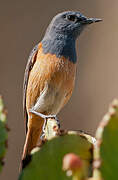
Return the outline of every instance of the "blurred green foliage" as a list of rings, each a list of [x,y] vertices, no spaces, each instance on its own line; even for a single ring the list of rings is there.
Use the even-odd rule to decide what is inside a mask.
[[[4,107],[3,101],[1,95],[0,97],[0,173],[1,171],[4,163],[3,160],[6,152],[7,144],[7,139],[8,135],[6,125],[6,113]]]
[[[94,164],[95,168],[94,175],[96,178],[100,178],[106,180],[117,180],[118,178],[118,172],[117,174],[118,166],[118,100],[114,100],[109,109],[108,113],[105,115],[98,128],[96,134],[97,143],[95,149],[95,160]]]

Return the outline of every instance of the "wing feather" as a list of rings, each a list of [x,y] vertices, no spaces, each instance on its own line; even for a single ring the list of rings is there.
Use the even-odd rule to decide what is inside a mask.
[[[36,45],[31,52],[29,56],[25,71],[24,77],[23,88],[23,104],[24,118],[25,122],[26,134],[27,132],[27,126],[28,116],[26,108],[26,97],[27,87],[28,83],[29,75],[30,72],[33,67],[33,66],[35,63],[37,55],[38,49],[38,45]]]

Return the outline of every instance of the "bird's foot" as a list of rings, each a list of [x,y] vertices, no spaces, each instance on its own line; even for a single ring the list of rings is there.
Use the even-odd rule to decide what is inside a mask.
[[[58,126],[60,129],[60,123],[56,115],[45,115],[36,111],[31,109],[29,112],[30,112],[37,115],[38,116],[42,117],[44,120],[43,131],[43,135],[45,132],[45,128],[47,124],[47,119],[51,118],[56,120]]]

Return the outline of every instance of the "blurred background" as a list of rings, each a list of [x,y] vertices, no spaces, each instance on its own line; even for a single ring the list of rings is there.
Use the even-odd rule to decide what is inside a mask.
[[[60,112],[59,117],[61,121],[61,127],[67,129],[81,129],[90,134],[94,135],[97,127],[104,114],[106,113],[109,104],[114,98],[118,97],[118,0],[104,0],[100,1],[92,0],[56,0],[48,1],[34,0],[36,1],[29,0],[19,1],[13,0],[9,1],[5,0],[1,0],[0,11],[0,94],[2,94],[8,111],[8,125],[11,130],[9,133],[9,145],[6,159],[6,163],[0,176],[0,180],[6,180],[10,179],[15,180],[17,179],[20,160],[25,137],[22,104],[22,87],[24,72],[28,57],[29,54],[34,45],[38,43],[42,38],[46,28],[53,16],[61,11],[70,10],[78,10],[88,17],[93,17],[102,18],[104,22],[93,24],[87,28],[80,37],[77,43],[78,61],[78,66],[76,82],[76,86],[71,99],[64,109]]]

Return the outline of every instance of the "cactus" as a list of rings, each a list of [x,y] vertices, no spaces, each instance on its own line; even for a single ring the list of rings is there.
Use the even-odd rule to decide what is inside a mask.
[[[35,148],[32,152],[31,158],[28,164],[23,170],[20,175],[19,180],[31,180],[35,179],[36,180],[40,179],[57,180],[98,180],[114,180],[118,179],[117,168],[118,170],[118,158],[117,160],[118,152],[118,145],[117,141],[118,137],[118,100],[114,100],[109,109],[108,113],[104,117],[99,126],[96,133],[96,139],[84,133],[75,131],[61,131],[58,125],[54,119],[48,120],[46,125],[44,137],[45,137],[46,141],[43,145],[38,148]],[[93,169],[92,168],[92,160],[94,157]],[[93,177],[90,177],[92,170],[93,170]],[[92,150],[95,152],[93,156]]]
[[[22,172],[20,176],[19,180],[30,180],[34,179],[37,180],[39,179],[58,180],[69,180],[73,178],[74,175],[76,177],[75,173],[71,175],[67,175],[69,174],[63,170],[63,159],[65,155],[69,153],[73,153],[78,156],[81,160],[83,165],[82,168],[81,175],[78,180],[82,179],[86,177],[90,174],[91,169],[92,153],[92,143],[88,141],[88,139],[81,133],[75,132],[69,131],[71,132],[63,132],[59,135],[45,142],[42,146],[37,152],[35,151],[32,156],[31,161]]]
[[[117,174],[118,166],[118,100],[114,100],[110,107],[108,112],[104,117],[99,126],[96,133],[97,144],[96,144],[94,153],[95,157],[94,166],[94,176],[96,179],[113,180],[114,180],[118,179],[118,172]]]
[[[0,172],[1,172],[3,164],[4,164],[3,161],[4,156],[5,156],[7,144],[7,139],[8,133],[7,135],[6,120],[6,114],[3,103],[2,97],[0,95]]]

